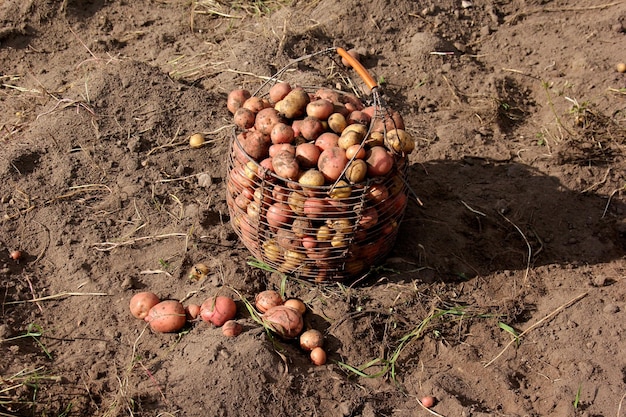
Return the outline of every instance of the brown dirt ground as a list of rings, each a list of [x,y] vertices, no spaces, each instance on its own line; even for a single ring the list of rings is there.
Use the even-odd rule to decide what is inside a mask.
[[[429,416],[416,400],[427,394],[438,398],[432,411],[444,416],[626,416],[626,219],[626,74],[617,72],[616,63],[626,61],[626,2],[526,0],[404,0],[283,2],[247,1],[0,0],[0,271],[2,287],[0,414],[23,416]],[[288,278],[285,292],[308,303],[307,324],[325,331],[329,363],[316,368],[291,341],[275,347],[238,301],[243,334],[230,340],[205,322],[193,322],[178,334],[154,334],[128,313],[128,300],[139,290],[151,290],[163,297],[198,303],[218,292],[234,295],[233,287],[249,300],[261,289],[281,287],[281,277],[247,265],[248,254],[230,227],[225,197],[225,163],[230,139],[225,97],[233,88],[257,89],[262,79],[297,57],[333,46],[361,49],[364,64],[380,81],[388,104],[401,112],[419,147],[410,159],[409,182],[424,204],[410,203],[394,249],[384,266],[356,284],[315,285]],[[194,283],[187,278],[187,269],[198,261],[212,266],[208,279]],[[190,149],[186,140],[192,132],[204,132],[212,143],[201,149]],[[363,372],[383,375],[366,379],[339,365],[358,367],[378,358],[383,360]],[[393,373],[381,366],[402,346]],[[9,251],[18,248],[25,254],[19,263],[9,258]],[[516,343],[500,322],[523,334]],[[305,65],[289,75],[296,81],[308,71]]]

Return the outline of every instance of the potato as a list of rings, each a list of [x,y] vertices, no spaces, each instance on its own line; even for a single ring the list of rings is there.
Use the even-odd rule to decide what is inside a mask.
[[[269,90],[269,97],[271,102],[276,103],[281,100],[284,99],[287,94],[291,91],[291,87],[289,83],[285,82],[279,82],[271,87]]]
[[[324,185],[325,181],[324,175],[316,169],[309,169],[300,175],[298,182],[304,187],[319,187]]]
[[[306,112],[307,116],[313,117],[319,120],[327,120],[334,111],[334,107],[333,102],[329,101],[325,99],[319,99],[310,102],[306,107]]]
[[[364,209],[358,221],[358,225],[367,230],[375,226],[378,222],[378,213],[376,209],[372,207]]]
[[[243,107],[236,110],[234,115],[233,120],[236,126],[244,130],[252,128],[255,124],[255,113],[248,109]]]
[[[336,147],[338,143],[339,137],[337,134],[330,132],[325,132],[318,137],[315,141],[315,145],[323,151],[333,147]]]
[[[311,168],[316,167],[321,151],[314,143],[307,142],[299,145],[295,148],[295,152],[296,158],[301,167],[306,168]]]
[[[304,204],[307,198],[301,192],[297,191],[292,191],[288,197],[287,202],[290,208],[296,215],[300,216],[304,215]]]
[[[356,95],[349,93],[345,93],[340,96],[340,100],[339,101],[341,102],[348,108],[352,107],[355,110],[362,110],[364,107],[363,103],[360,100]]]
[[[276,103],[275,108],[278,112],[287,118],[292,119],[305,115],[306,107],[310,100],[308,93],[301,88],[294,88],[281,100]]]
[[[271,107],[269,107],[259,111],[256,115],[256,119],[254,123],[255,129],[266,135],[270,135],[274,126],[283,121],[277,110]]]
[[[228,95],[227,100],[227,108],[233,115],[240,108],[241,108],[244,102],[251,97],[251,93],[247,90],[243,89],[232,90]]]
[[[326,100],[332,103],[335,103],[340,101],[340,93],[336,91],[332,90],[328,88],[319,88],[315,93],[315,97]]]
[[[268,100],[260,97],[253,96],[249,98],[243,103],[242,107],[250,110],[256,114],[263,109],[271,106]]]
[[[346,150],[346,156],[349,160],[356,159],[364,159],[366,156],[366,151],[365,147],[364,147],[359,144],[354,144],[356,145],[349,146]]]
[[[337,200],[341,199],[341,200],[349,198],[352,192],[352,188],[345,180],[341,180],[337,182],[336,186],[332,188],[332,189],[329,193],[330,198],[333,200]],[[332,200],[330,203],[333,204]]]
[[[258,131],[246,131],[238,136],[240,142],[245,153],[255,160],[259,161],[265,158],[269,155],[269,147],[271,143],[269,136],[265,135]]]
[[[153,331],[164,333],[175,332],[181,329],[186,324],[186,315],[184,307],[180,302],[173,300],[165,300],[155,305],[149,310],[148,314],[144,319],[150,326]]]
[[[394,163],[393,157],[388,153],[385,147],[381,146],[375,146],[370,149],[367,153],[366,161],[368,166],[368,175],[372,177],[383,176],[389,173],[393,167]]]
[[[415,143],[411,136],[403,129],[394,129],[387,131],[384,141],[386,147],[394,152],[398,154],[405,155],[409,154],[413,151],[415,147]]]
[[[336,181],[341,175],[348,161],[346,157],[345,150],[337,146],[322,151],[318,160],[318,169],[324,176],[327,181],[332,182]]]
[[[279,144],[274,144],[269,147],[269,156],[272,157],[276,156],[277,154],[281,152],[286,151],[290,152],[291,154],[295,156],[296,154],[296,147],[289,143],[281,143]]]
[[[276,155],[272,158],[272,162],[274,169],[275,173],[280,177],[285,178],[291,180],[295,180],[299,177],[300,168],[296,159],[295,155],[288,151],[281,151]]]
[[[405,124],[403,119],[401,115],[396,111],[392,109],[387,108],[383,109],[380,109],[376,116],[372,121],[372,131],[382,132],[391,130],[396,129],[405,129]]]
[[[304,213],[307,217],[314,218],[322,218],[329,215],[329,212],[332,212],[332,207],[328,205],[325,199],[312,197],[314,198],[307,198],[304,202],[303,209]]]
[[[349,130],[344,130],[338,141],[337,146],[345,150],[353,146],[359,146],[362,141],[362,136],[357,132],[353,130],[347,131]]]
[[[341,134],[348,124],[345,117],[340,113],[332,113],[328,118],[328,125],[331,130],[336,133]]]
[[[320,120],[314,117],[307,116],[301,121],[299,128],[301,136],[310,141],[317,139],[325,130],[323,125]]]
[[[361,159],[355,159],[349,163],[345,173],[345,177],[352,183],[359,183],[363,181],[366,177],[368,172],[368,167],[365,161]]]
[[[279,122],[273,127],[270,133],[270,137],[273,144],[287,143],[291,143],[295,136],[293,128],[289,125],[283,122]]]
[[[346,120],[349,125],[354,124],[359,124],[367,126],[369,126],[370,122],[370,117],[365,112],[357,110],[355,110],[349,114]]]
[[[295,236],[299,238],[302,238],[309,235],[314,231],[312,223],[310,220],[302,217],[298,217],[292,222],[291,229]]]
[[[266,220],[270,227],[274,227],[278,228],[290,224],[293,220],[293,214],[290,208],[287,204],[283,203],[274,203],[268,207],[266,215]]]
[[[378,183],[377,184],[373,184],[367,189],[366,198],[376,203],[380,203],[385,200],[389,197],[389,192],[387,188],[384,184]]]

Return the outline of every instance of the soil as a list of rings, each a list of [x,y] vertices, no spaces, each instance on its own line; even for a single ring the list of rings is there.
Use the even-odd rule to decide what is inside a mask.
[[[2,288],[0,413],[21,416],[429,416],[418,400],[426,395],[437,398],[431,412],[446,416],[626,416],[626,94],[626,74],[618,72],[617,63],[626,61],[626,2],[526,0],[404,0],[284,2],[243,1],[0,0],[0,276]],[[360,50],[364,67],[379,81],[386,104],[401,113],[417,145],[406,176],[413,192],[394,247],[386,262],[358,281],[315,284],[248,265],[250,255],[230,226],[225,183],[232,118],[226,108],[226,95],[234,88],[258,89],[264,79],[296,58],[335,46]],[[157,334],[129,314],[128,301],[139,290],[197,305],[216,293],[235,298],[243,333],[235,338],[223,337],[221,329],[197,320],[175,334]],[[270,338],[250,316],[243,303],[269,287],[307,302],[306,325],[324,331],[328,363],[315,367],[295,342]],[[198,261],[210,266],[208,278],[190,281],[187,271]],[[284,76],[304,84],[310,67],[305,60]],[[209,142],[200,149],[189,148],[188,137],[202,131]],[[20,260],[8,257],[14,248],[23,251]]]

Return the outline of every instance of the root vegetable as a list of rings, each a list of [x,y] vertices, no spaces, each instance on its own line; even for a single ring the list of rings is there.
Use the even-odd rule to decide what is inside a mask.
[[[300,344],[301,348],[307,351],[311,351],[316,348],[323,346],[324,339],[323,335],[319,330],[315,329],[310,329],[303,332],[300,336]]]
[[[255,114],[266,108],[271,107],[269,100],[254,96],[249,98],[243,103],[242,107],[250,110]]]
[[[295,156],[295,155],[287,151],[282,151],[273,157],[272,162],[274,169],[275,173],[279,176],[291,180],[297,180],[300,170],[300,168]]]
[[[151,292],[141,292],[136,294],[131,298],[130,303],[130,312],[135,318],[142,319],[146,318],[150,309],[154,306],[160,302],[159,297],[155,294]]]
[[[348,124],[343,114],[339,113],[332,113],[328,118],[328,125],[331,130],[339,135],[345,129]]]
[[[281,122],[274,125],[270,133],[271,142],[274,144],[288,143],[292,142],[295,136],[293,128],[291,126]]]
[[[318,137],[315,141],[315,145],[323,151],[337,146],[339,138],[337,134],[330,132],[325,132]]]
[[[236,126],[244,130],[252,128],[255,124],[255,113],[249,109],[242,107],[235,112],[233,119]]]
[[[200,312],[200,305],[194,304],[190,304],[185,307],[186,317],[188,321],[192,321],[196,319],[198,316]]]
[[[303,320],[302,316],[298,311],[288,307],[282,306],[276,306],[269,309],[262,317],[263,323],[278,335],[286,339],[292,339],[297,337],[301,332],[303,328]]]
[[[202,303],[200,310],[200,315],[203,320],[211,323],[218,327],[222,326],[225,322],[234,318],[237,312],[236,305],[232,298],[225,296],[213,296]]]
[[[318,160],[318,168],[322,173],[327,181],[334,181],[338,179],[348,161],[346,157],[345,150],[337,146],[338,147],[333,147],[323,151]]]
[[[307,140],[312,141],[318,138],[325,130],[324,126],[318,118],[308,116],[302,120],[300,126],[300,134],[303,138]]]
[[[394,163],[393,157],[388,153],[385,147],[379,146],[375,146],[370,149],[367,153],[366,161],[368,166],[368,174],[372,177],[383,176],[389,173],[393,167]]]
[[[310,102],[306,107],[306,114],[319,120],[327,120],[334,111],[334,107],[333,102],[329,101],[325,99],[319,99]]]
[[[229,337],[235,337],[242,333],[243,327],[241,324],[234,320],[227,320],[222,327],[222,332],[224,336]]]
[[[256,118],[254,122],[255,129],[266,135],[270,135],[275,125],[282,122],[282,119],[276,109],[270,107],[261,110],[256,114]]]
[[[279,82],[271,87],[269,90],[269,97],[271,102],[276,103],[281,100],[284,99],[291,90],[292,89],[289,83],[285,82]]]
[[[325,364],[327,359],[327,356],[325,351],[321,347],[317,347],[313,349],[312,348],[310,355],[311,360],[316,366],[320,366]]]
[[[199,133],[195,133],[190,136],[189,140],[189,144],[191,148],[200,148],[204,145],[205,141],[205,138],[203,134]]]
[[[367,175],[368,169],[367,165],[365,161],[361,159],[356,159],[349,163],[347,170],[346,168],[345,177],[352,183],[358,183],[364,180]]]
[[[238,135],[238,139],[245,153],[249,156],[257,161],[259,161],[265,158],[269,155],[269,148],[271,141],[268,135],[265,135],[258,131],[246,131]]]
[[[268,207],[266,215],[266,219],[268,224],[272,227],[278,228],[290,224],[293,220],[293,214],[290,208],[287,204],[278,202],[273,204]]]
[[[304,168],[311,168],[316,167],[321,151],[314,143],[308,142],[307,143],[303,143],[297,146],[295,150],[296,158],[300,166]]]
[[[310,100],[308,93],[301,88],[294,88],[284,98],[276,103],[275,108],[282,115],[289,119],[293,119],[301,116],[305,114],[306,107]]]
[[[251,97],[251,93],[247,90],[243,89],[237,89],[231,91],[228,96],[227,101],[227,108],[233,115],[241,107],[245,101]]]
[[[305,313],[307,308],[305,304],[301,300],[294,298],[290,298],[292,299],[289,299],[284,302],[284,306],[290,308],[294,309],[300,313],[302,315],[306,314]]]
[[[255,306],[261,313],[265,313],[267,311],[271,308],[276,306],[283,305],[283,301],[282,298],[278,292],[273,290],[266,290],[257,294],[255,298]]]
[[[300,175],[298,182],[304,187],[316,187],[323,186],[325,181],[324,177],[322,173],[316,169],[309,169]]]
[[[186,313],[184,307],[180,302],[173,300],[165,300],[153,306],[149,311],[145,319],[149,324],[152,330],[157,332],[164,333],[176,332],[184,326],[186,322]]]
[[[426,408],[430,408],[434,406],[436,401],[436,400],[434,397],[430,396],[426,396],[422,398],[421,397],[420,401],[422,405]]]
[[[397,154],[406,155],[410,154],[415,148],[415,143],[413,139],[405,130],[401,129],[392,129],[387,132],[385,136],[384,142],[386,147],[391,150]]]
[[[21,251],[18,250],[14,250],[10,252],[9,257],[12,259],[17,261],[21,259],[22,257],[23,256]]]

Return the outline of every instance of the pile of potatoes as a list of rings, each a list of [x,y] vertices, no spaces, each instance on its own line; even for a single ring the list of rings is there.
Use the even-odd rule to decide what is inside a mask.
[[[406,169],[406,156],[414,150],[414,141],[406,131],[403,120],[398,112],[374,106],[366,107],[355,95],[325,88],[310,92],[285,82],[273,84],[266,97],[253,96],[246,90],[240,89],[229,92],[227,105],[237,127],[231,149],[227,182],[227,198],[233,227],[247,248],[259,259],[280,271],[316,281],[339,280],[357,276],[382,259],[390,250],[407,203],[407,187],[404,180]]]

